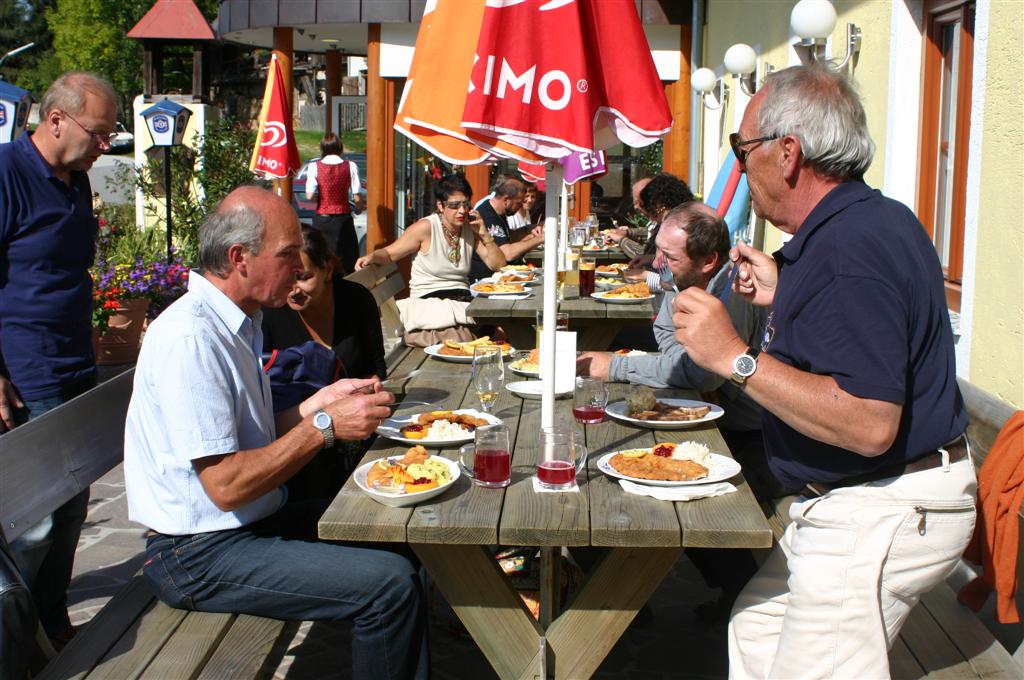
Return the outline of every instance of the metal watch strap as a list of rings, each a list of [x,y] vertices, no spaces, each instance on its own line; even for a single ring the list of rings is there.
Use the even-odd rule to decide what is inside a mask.
[[[335,437],[333,427],[333,419],[325,411],[321,410],[314,414],[313,421],[314,426],[320,431],[324,439],[324,448],[329,448],[333,446],[335,442]],[[326,417],[326,425],[322,426],[317,422],[324,419]]]

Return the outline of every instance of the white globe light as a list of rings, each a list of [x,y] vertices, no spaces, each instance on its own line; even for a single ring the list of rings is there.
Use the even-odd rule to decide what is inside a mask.
[[[803,39],[823,39],[830,36],[837,22],[837,15],[834,7],[829,0],[800,0],[793,8],[790,19],[791,29],[796,35]]]
[[[692,89],[700,93],[705,94],[709,93],[714,89],[717,79],[714,72],[710,69],[705,67],[694,71],[690,80]]]
[[[756,67],[756,54],[752,47],[746,44],[739,43],[730,47],[726,52],[724,56],[724,62],[725,68],[728,72],[739,75],[749,74],[755,71]]]

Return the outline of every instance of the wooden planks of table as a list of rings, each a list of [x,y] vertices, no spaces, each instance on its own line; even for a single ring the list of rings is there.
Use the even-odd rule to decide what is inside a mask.
[[[493,411],[509,426],[513,450],[513,483],[505,490],[477,488],[464,475],[440,496],[414,508],[389,508],[363,494],[350,478],[318,523],[320,537],[327,540],[403,542],[411,546],[500,678],[590,678],[686,547],[768,548],[773,534],[742,475],[733,479],[737,493],[685,503],[672,503],[631,495],[596,469],[596,460],[605,452],[669,441],[695,440],[704,443],[716,452],[728,455],[728,449],[713,423],[674,432],[637,429],[611,421],[583,427],[572,420],[570,399],[556,403],[556,423],[572,425],[591,453],[575,493],[534,493],[531,479],[537,462],[537,435],[540,424],[540,401],[523,401],[504,390]],[[413,352],[394,370],[403,371],[422,365],[425,370],[410,382],[398,400],[430,402],[434,407],[410,406],[397,411],[410,414],[438,408],[478,407],[468,365],[426,359],[422,352]],[[535,620],[496,563],[491,545],[540,546],[542,550],[541,617]],[[600,549],[579,590],[563,608],[558,601],[560,546]],[[407,447],[379,438],[363,461],[404,453]],[[628,388],[624,385],[610,385],[612,400],[621,399]],[[457,447],[430,451],[449,458],[457,456]],[[685,391],[664,391],[665,395],[694,396]]]
[[[579,298],[578,286],[565,285],[565,299],[559,303],[558,310],[569,314],[570,330],[577,332],[577,348],[581,350],[607,350],[618,333],[624,326],[652,325],[661,301],[661,295],[656,295],[653,299],[632,304],[619,304],[602,302],[589,297]],[[505,331],[510,343],[518,349],[530,349],[534,347],[536,314],[543,306],[543,285],[532,287],[533,296],[522,300],[503,300],[494,298],[478,297],[471,302],[466,313],[479,324],[489,324],[500,325]]]

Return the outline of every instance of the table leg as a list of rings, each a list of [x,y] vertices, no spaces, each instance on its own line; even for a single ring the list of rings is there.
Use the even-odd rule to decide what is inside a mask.
[[[555,678],[586,678],[592,676],[619,639],[637,613],[673,566],[681,553],[681,548],[611,548],[588,574],[581,589],[558,618],[547,629],[548,646],[555,658]]]
[[[518,678],[531,677],[541,665],[538,656],[538,643],[545,633],[534,619],[518,594],[505,577],[492,554],[485,547],[476,545],[454,545],[410,544],[499,677],[504,678]]]
[[[560,607],[562,572],[561,568],[562,560],[561,548],[545,546],[540,548],[540,572],[539,577],[540,599],[540,626],[546,629],[558,615]]]

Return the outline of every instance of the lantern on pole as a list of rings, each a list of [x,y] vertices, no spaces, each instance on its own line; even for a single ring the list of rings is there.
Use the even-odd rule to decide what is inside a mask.
[[[32,100],[30,92],[0,79],[0,144],[12,142],[16,139],[25,131],[28,115]]]
[[[172,259],[172,226],[171,203],[171,174],[170,153],[171,147],[181,145],[191,112],[188,108],[166,98],[140,113],[144,118],[155,147],[164,147],[164,180],[166,215],[167,257],[168,264]]]

